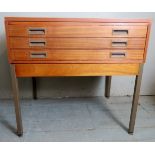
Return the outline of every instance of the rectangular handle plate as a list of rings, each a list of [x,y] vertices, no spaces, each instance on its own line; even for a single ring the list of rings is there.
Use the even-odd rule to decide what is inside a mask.
[[[45,28],[29,28],[28,31],[29,35],[45,35]]]
[[[112,52],[110,55],[111,58],[125,58],[126,57],[126,53],[124,52]]]
[[[112,29],[112,34],[115,35],[128,35],[128,30],[124,30],[114,29],[113,31]]]
[[[29,46],[32,47],[44,47],[46,45],[46,41],[43,41],[39,40],[41,41],[37,40],[32,40],[34,41],[29,41]]]
[[[47,53],[45,52],[31,52],[30,54],[30,58],[47,58]]]
[[[127,41],[112,41],[112,47],[126,47],[127,45]]]

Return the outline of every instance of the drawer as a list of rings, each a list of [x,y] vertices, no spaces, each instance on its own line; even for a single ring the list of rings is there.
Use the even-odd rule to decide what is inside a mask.
[[[142,50],[27,50],[23,49],[25,50],[11,50],[12,56],[12,60],[15,61],[32,61],[39,62],[39,61],[43,63],[45,61],[63,62],[71,62],[69,61],[76,62],[82,62],[86,61],[91,62],[98,62],[102,63],[109,62],[120,62],[118,63],[125,62],[140,62],[140,59],[142,63],[144,51]]]
[[[135,25],[131,25],[132,23],[129,25],[121,24],[119,25],[115,23],[111,23],[111,25],[105,25],[101,23],[84,23],[66,22],[17,22],[10,24],[8,26],[8,35],[11,36],[15,36],[34,37],[83,37],[146,37],[147,31],[147,25]]]
[[[145,38],[29,38],[11,37],[9,38],[10,48],[22,49],[23,48],[34,48],[34,49],[38,48],[38,49],[42,48],[61,49],[110,49],[108,48],[116,49],[126,49],[130,48],[139,49],[144,49],[145,45]]]

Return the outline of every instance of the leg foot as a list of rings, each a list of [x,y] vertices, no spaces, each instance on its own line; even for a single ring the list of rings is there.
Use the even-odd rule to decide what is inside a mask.
[[[128,134],[133,135],[133,132],[130,132],[128,129]]]
[[[17,135],[20,137],[24,136],[23,135],[23,133],[18,133],[17,131]]]

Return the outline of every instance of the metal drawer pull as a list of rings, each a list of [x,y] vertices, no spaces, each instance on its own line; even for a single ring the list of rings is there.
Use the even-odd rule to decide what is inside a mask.
[[[112,34],[115,35],[128,35],[128,30],[112,30]]]
[[[37,52],[31,52],[30,55],[31,58],[46,58],[47,57],[47,53],[45,52],[41,52],[35,53]]]
[[[113,58],[125,58],[126,57],[126,53],[124,52],[114,52],[110,54],[110,57]]]
[[[31,46],[40,47],[44,47],[46,45],[46,41],[39,41],[35,40],[37,41],[29,41],[29,46],[30,46],[33,47]]]
[[[45,33],[45,28],[29,28],[28,31],[29,34],[32,35],[44,35]]]
[[[126,47],[127,45],[127,41],[112,41],[112,46],[115,47]]]

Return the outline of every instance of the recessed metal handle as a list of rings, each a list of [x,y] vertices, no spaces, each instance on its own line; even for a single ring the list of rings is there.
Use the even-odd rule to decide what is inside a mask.
[[[30,40],[29,42],[29,46],[34,47],[44,47],[46,45],[46,41],[44,40]]]
[[[29,28],[28,31],[29,35],[44,35],[46,31],[45,28]]]
[[[126,52],[112,52],[111,54],[110,52],[110,57],[113,58],[125,58],[126,56]]]
[[[127,45],[127,41],[112,41],[112,46],[115,47],[126,47]]]
[[[47,53],[45,52],[30,52],[30,58],[47,58]]]
[[[125,30],[121,29],[123,30],[117,29],[113,29],[112,32],[113,35],[128,35],[128,32],[130,31],[123,29]]]

